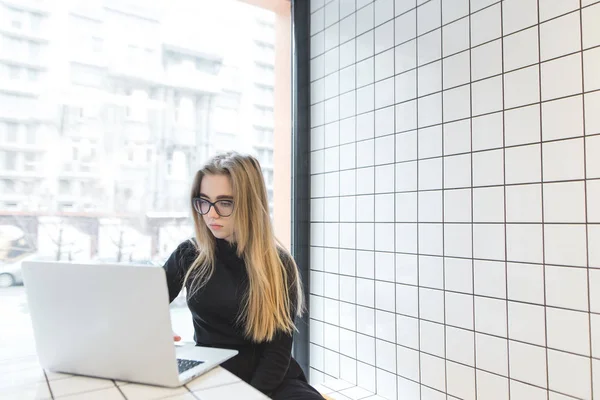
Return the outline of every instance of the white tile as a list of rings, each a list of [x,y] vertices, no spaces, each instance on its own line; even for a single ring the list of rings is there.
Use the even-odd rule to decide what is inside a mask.
[[[438,93],[417,99],[418,105],[418,126],[419,128],[442,123],[442,93]]]
[[[442,23],[445,24],[466,16],[469,14],[469,0],[442,0]]]
[[[324,121],[327,124],[339,120],[339,97],[335,97],[325,101],[324,110],[325,114]]]
[[[417,189],[417,162],[406,162],[404,163],[396,163],[396,173],[395,177],[396,183],[396,191],[400,192],[405,191],[412,191]]]
[[[340,17],[341,18],[343,18],[355,12],[356,8],[356,1],[354,0],[341,0],[339,1],[340,7],[340,11],[339,9]]]
[[[378,109],[385,107],[394,106],[394,78],[392,77],[375,83],[375,108]],[[392,70],[393,73],[393,67]]]
[[[405,284],[410,285],[417,285],[418,275],[417,269],[418,263],[418,259],[416,255],[412,254],[396,254],[396,282]],[[415,225],[413,224],[406,224],[409,225]]]
[[[446,382],[445,359],[440,358],[421,353],[420,360],[420,368],[421,372],[420,381],[423,384],[438,390],[439,391],[445,391]]]
[[[418,95],[422,96],[434,93],[442,90],[442,61],[438,61],[418,68]]]
[[[322,31],[311,37],[311,41],[310,45],[311,51],[311,57],[315,58],[313,57],[323,54],[325,51],[325,33],[326,32]]]
[[[579,225],[556,225],[546,224],[544,228],[546,257],[545,262],[549,264],[568,265],[584,267],[587,263],[586,258],[586,237],[585,226]]]
[[[537,0],[504,0],[502,9],[503,17],[503,34],[507,35],[513,32],[535,25],[538,21]]]
[[[342,328],[340,331],[340,343],[341,353],[346,355],[349,357],[356,358],[356,336],[355,327],[351,330]]]
[[[470,78],[470,52],[462,52],[443,59],[443,88],[446,89],[465,84],[469,82]]]
[[[394,22],[393,20],[376,27],[375,30],[375,53],[377,54],[389,49],[393,55],[394,51],[392,49],[394,46]],[[381,2],[376,2],[376,7]],[[391,1],[389,0],[384,0],[384,2]],[[393,62],[392,67],[393,69]]]
[[[584,182],[577,182],[548,183],[543,185],[544,199],[544,222],[549,223],[583,223],[586,221],[585,208],[585,193]]]
[[[402,132],[417,129],[417,106],[416,99],[412,101],[396,105],[395,114],[396,132]]]
[[[339,56],[340,68],[349,66],[355,62],[356,58],[356,41],[357,40],[353,39],[341,45],[339,49]],[[312,71],[311,74],[312,76]]]
[[[515,109],[505,111],[504,115],[505,121],[505,142],[506,146],[510,146],[522,144],[527,144],[541,141],[540,131],[541,133],[540,122],[540,105],[530,105],[532,106],[522,107]]]
[[[360,399],[364,399],[368,397],[373,394],[373,393],[361,388],[357,386],[351,388],[340,391],[339,394],[341,394],[347,397],[347,398],[356,400]]]
[[[443,204],[442,201],[442,191],[428,191],[419,193],[419,222],[436,222],[441,223],[442,221]]]
[[[310,302],[311,318],[321,321],[324,320],[324,301],[323,297],[322,297],[311,295],[309,300]]]
[[[417,318],[413,318],[396,314],[396,329],[397,337],[396,341],[399,345],[410,348],[414,349],[418,349],[419,345],[419,321]]]
[[[330,123],[325,126],[325,147],[339,146],[339,121],[334,122]]]
[[[545,271],[546,297],[546,305],[551,306],[587,311],[588,309],[587,273],[585,269],[577,268],[546,266]]]
[[[444,198],[444,218],[446,222],[471,222],[471,189],[458,189],[456,190],[446,190]]]
[[[544,271],[542,265],[509,263],[507,265],[508,293],[508,298],[511,300],[540,304],[544,304]]]
[[[394,76],[395,82],[394,86],[395,90],[395,96],[396,102],[403,102],[409,100],[415,99],[417,96],[417,77],[416,70],[412,70],[399,75]]]
[[[515,399],[540,400],[548,400],[548,390],[540,388],[527,384],[522,383],[511,379],[509,383],[510,387],[510,392],[511,398]]]
[[[475,188],[473,191],[473,222],[485,222],[489,223],[494,222],[504,222],[504,187],[487,187],[485,188]]]
[[[330,324],[339,325],[340,312],[339,311],[339,302],[340,301],[326,298],[324,300],[324,315],[323,322]]]
[[[382,136],[392,134],[394,133],[395,124],[394,117],[394,107],[390,106],[385,108],[376,110],[375,113],[375,136]]]
[[[356,98],[355,93],[356,92],[353,91],[343,94],[339,97],[339,106],[340,112],[339,117],[343,119],[354,116],[356,112]]]
[[[417,63],[416,43],[416,39],[397,46],[394,48],[395,58],[395,73],[398,74],[407,71],[416,67]]]
[[[451,362],[446,362],[447,387],[448,393],[457,397],[458,398],[468,400],[473,400],[476,398],[475,387],[476,389],[475,380],[475,369]]]
[[[334,352],[339,352],[339,326],[336,326],[328,324],[324,324],[324,347],[329,350],[336,351]]]
[[[311,94],[311,105],[324,101],[325,97],[325,79],[320,79],[311,83],[311,88],[310,86]]]
[[[506,156],[506,184],[513,184],[537,182],[541,182],[541,162],[540,145],[534,144],[536,145],[521,146],[517,147],[507,148],[505,152]]]
[[[356,143],[351,143],[341,146],[340,147],[340,170],[355,168],[356,166]]]
[[[546,345],[546,330],[545,326],[546,320],[544,307],[542,306],[513,302],[508,302],[509,330],[509,339],[516,340],[542,346]]]
[[[473,80],[478,80],[502,73],[502,44],[501,40],[495,40],[495,41],[476,47],[471,50],[471,68],[472,74],[471,76]]]
[[[550,140],[567,138],[583,135],[583,100],[582,96],[577,96],[548,102],[542,104],[542,131],[544,140]]]
[[[323,322],[315,319],[310,320],[310,335],[311,344],[314,343],[315,345],[322,346],[324,345],[324,326]],[[312,275],[310,279],[312,280]],[[195,382],[194,380],[194,384],[196,384]]]
[[[442,224],[420,224],[419,227],[418,237],[419,243],[419,253],[423,254],[443,256],[443,228]]]
[[[17,386],[3,387],[2,390],[3,398],[10,399],[19,399],[38,400],[42,400],[53,399],[48,388],[48,384],[44,381],[36,383],[29,383],[25,385],[21,386],[22,385]],[[118,398],[122,398],[122,396]]]
[[[473,329],[474,324],[473,317],[473,296],[465,294],[445,292],[445,318],[446,324],[467,329]]]
[[[339,21],[339,2],[338,0],[334,0],[325,5],[324,11],[325,9],[325,26],[329,26]]]
[[[354,116],[350,118],[344,119],[340,121],[340,144],[345,144],[354,142],[356,139],[356,120]]]
[[[375,262],[376,266],[375,271],[375,279],[380,280],[391,282],[395,282],[395,261],[394,254],[381,252],[375,252]]]
[[[579,8],[579,1],[575,0],[541,0],[539,7],[540,21],[544,21],[572,11]]]
[[[500,5],[495,5],[471,15],[471,46],[476,46],[500,37],[502,29],[501,24],[501,9]]]
[[[541,68],[541,86],[542,100],[549,100],[557,98],[580,93],[582,90],[582,67],[580,54],[576,54],[549,61],[542,63]]]
[[[328,51],[338,46],[339,46],[339,24],[337,23],[325,29],[325,50]],[[338,60],[339,62],[339,56],[338,58],[337,62]]]
[[[504,48],[503,46],[504,66],[505,71],[509,71],[539,62],[538,51],[538,32],[537,27],[533,27],[503,38]]]
[[[477,394],[478,398],[493,400],[501,400],[509,398],[509,380],[504,377],[488,373],[484,371],[478,370],[476,371],[477,387]]]
[[[394,222],[394,194],[375,195],[375,222]]]
[[[356,170],[349,170],[347,171],[342,171],[339,176],[340,182],[340,195],[354,195],[356,191]]]
[[[391,164],[375,167],[375,193],[386,193],[393,192],[395,183],[393,178],[394,174],[394,170],[395,166]]]
[[[375,3],[375,24],[376,26],[380,25],[385,22],[386,22],[394,17],[394,0],[377,0]]]
[[[446,56],[452,55],[465,50],[469,48],[470,44],[470,38],[469,34],[470,30],[469,18],[466,17],[446,25],[442,28],[443,44],[443,55]]]
[[[373,3],[367,6],[360,9],[356,12],[356,29],[357,35],[359,35],[373,29],[374,27],[374,8]]]
[[[442,30],[438,29],[417,38],[417,45],[418,49],[417,59],[418,65],[423,65],[439,59],[442,57],[442,38],[441,31]]]
[[[356,38],[356,61],[363,60],[374,55],[374,31],[370,31],[361,35]]]
[[[376,390],[376,374],[375,367],[359,362],[358,361],[357,376],[358,380],[357,382],[359,386],[373,392],[377,391]]]
[[[503,147],[503,113],[500,112],[476,117],[472,119],[472,143],[474,151],[498,148]]]
[[[67,396],[59,397],[62,399],[75,399],[84,398],[87,400],[120,400],[125,398],[116,387],[109,388]],[[169,398],[174,400],[178,399],[183,400],[185,399],[189,400],[193,400],[196,398],[184,389],[182,390],[177,390],[177,394],[174,396],[169,396]],[[134,400],[138,398],[150,399],[157,398],[164,398],[159,394],[161,390],[151,390],[155,388],[151,388],[147,393],[151,395],[147,397],[130,397]],[[125,387],[120,388],[124,391]],[[146,388],[150,388],[148,385]],[[160,397],[153,397],[158,396]]]
[[[345,43],[352,39],[356,36],[356,23],[355,14],[353,14],[341,20],[339,24],[340,43]]]
[[[444,138],[444,155],[449,155],[469,152],[471,149],[471,136],[470,121],[465,120],[443,124]]]
[[[487,7],[497,2],[496,0],[472,0],[470,1],[471,7],[471,12],[473,13],[477,11]]]
[[[522,382],[535,385],[541,387],[547,387],[546,362],[546,349],[544,348],[523,343],[509,341],[509,365],[511,378],[518,380]],[[527,397],[517,397],[525,399]]]
[[[600,49],[594,48],[595,49],[586,50],[583,55],[584,75],[584,87],[585,91],[588,91],[600,89],[600,78],[598,78],[597,73],[600,67]]]
[[[339,298],[339,276],[334,274],[324,274],[324,296],[327,297],[338,300]]]
[[[418,5],[417,4],[416,0],[395,0],[395,15],[397,16],[406,12],[416,7]]]
[[[312,294],[323,296],[324,294],[324,276],[323,272],[317,271],[311,271],[310,274],[311,285],[310,292]]]
[[[600,4],[596,4],[590,7],[587,7],[581,11],[582,15],[583,45],[585,49],[595,46],[600,45],[600,30],[598,27],[597,21],[600,19]]]
[[[444,231],[444,255],[452,257],[472,257],[473,253],[472,246],[472,234],[470,225],[464,224],[446,224]]]
[[[351,387],[354,386],[350,383],[341,379],[333,377],[329,377],[323,381],[322,385],[331,389],[335,391],[340,391]]]
[[[592,137],[587,137],[585,142],[587,156],[586,161],[586,178],[600,178],[600,159],[592,155],[599,154],[600,148],[600,136],[594,136]]]
[[[351,358],[341,355],[340,358],[340,379],[355,385],[356,383],[357,367],[357,363],[356,359]],[[336,394],[341,396],[340,392]]]
[[[502,109],[502,77],[493,77],[472,84],[472,102],[473,116],[494,112]]]
[[[505,75],[504,86],[505,84],[505,107],[512,108],[527,105],[534,103],[539,102],[540,91],[539,82],[539,67],[535,65],[530,67],[510,72]]]
[[[507,377],[508,371],[508,341],[505,339],[483,334],[476,333],[476,348],[477,368]]]
[[[587,356],[591,356],[590,349],[590,335],[589,314],[587,313],[552,308],[548,307],[546,311],[546,315],[548,334],[548,347],[555,349]]]
[[[394,300],[392,297],[391,301],[392,305],[392,312],[388,312],[379,310],[376,310],[376,322],[375,333],[377,338],[391,342],[396,342],[396,317],[394,313]],[[392,296],[396,296],[393,293]]]
[[[315,0],[310,2],[310,12],[312,13],[323,7],[325,3],[325,0]]]
[[[375,106],[375,96],[374,85],[369,85],[364,87],[357,89],[356,94],[356,112],[360,114],[374,110]]]
[[[324,251],[324,271],[335,274],[339,274],[339,253],[338,249],[334,248],[325,248]]]
[[[371,112],[363,114],[357,116],[356,125],[356,140],[359,141],[366,139],[373,138],[374,136],[374,113]]]
[[[439,28],[441,23],[441,9],[440,0],[433,0],[417,8],[417,34],[420,35],[433,30]]]
[[[374,189],[374,170],[372,166],[367,168],[363,168],[356,170],[357,186],[356,190],[356,194],[364,194],[373,193]]]
[[[411,193],[397,193],[395,197],[396,211],[396,222],[417,222],[417,192]]]
[[[357,315],[357,306],[354,304],[350,304],[342,302],[340,304],[340,327],[344,329],[341,330],[349,330],[356,331]],[[351,350],[346,349],[346,351],[342,345],[342,351],[349,355],[353,351],[355,351],[355,347]],[[341,336],[340,337],[340,343],[343,343]]]
[[[325,86],[325,98],[328,99],[339,95],[339,83],[340,81],[339,74],[337,71],[329,75],[324,78]]]
[[[419,352],[402,346],[397,346],[397,374],[402,377],[418,381],[419,377]]]
[[[375,294],[374,287],[375,289],[374,281],[370,279],[357,278],[357,304],[368,307],[375,307]]]
[[[426,386],[421,386],[421,400],[443,400],[447,398],[452,400],[456,400],[456,398],[449,396],[447,396],[444,392],[437,390],[435,390]]]
[[[377,339],[375,353],[376,351],[376,367],[391,372],[396,372],[396,346],[394,343],[381,340]]]
[[[475,306],[475,331],[503,337],[506,337],[507,322],[506,301],[482,297],[475,296],[474,300]]]
[[[376,357],[375,352],[375,338],[360,334],[357,337],[357,359],[358,361],[373,365],[375,364]]]
[[[473,266],[471,260],[448,257],[444,259],[445,265],[444,264],[445,272],[445,290],[466,293],[473,293]]]
[[[449,326],[446,326],[446,359],[471,366],[475,366],[475,342],[474,333],[475,332]]]
[[[420,351],[435,355],[439,357],[444,357],[445,353],[445,339],[444,326],[445,325],[426,321],[420,321]]]
[[[579,12],[574,12],[544,23],[540,24],[540,46],[541,62],[546,60],[558,57],[581,50],[580,19]]]
[[[541,224],[507,224],[506,228],[507,244],[507,257],[509,261],[543,263],[543,233]]]
[[[438,289],[443,289],[444,281],[444,269],[443,260],[441,257],[421,256],[419,258],[419,286]]]
[[[417,247],[417,229],[416,224],[411,224],[403,223],[401,224],[396,224],[396,244],[395,248],[396,252],[412,253],[416,253]]]
[[[201,398],[205,397],[208,398],[242,398],[250,400],[268,399],[265,395],[243,382],[235,383],[235,384],[220,386],[196,392],[194,393]]]
[[[375,162],[375,144],[374,140],[365,140],[367,141],[357,142],[357,152],[356,163],[358,168],[373,166]],[[369,219],[372,220],[372,218]]]
[[[570,140],[546,143],[543,144],[543,177],[546,182],[550,181],[563,180],[584,179],[584,152],[582,139],[572,139]]]
[[[419,317],[428,320],[440,323],[444,323],[444,292],[439,290],[419,288]]]
[[[375,80],[377,81],[394,76],[394,49],[390,49],[386,51],[375,56]]]
[[[589,358],[565,353],[553,350],[548,350],[548,373],[549,389],[570,395],[578,398],[591,399],[591,391],[590,360]]]
[[[438,157],[442,155],[442,126],[434,126],[428,128],[420,129],[418,132],[418,153],[419,159]]]
[[[416,30],[416,10],[413,10],[397,17],[394,21],[395,27],[395,45],[401,44],[413,39],[417,37]]]
[[[470,116],[471,100],[471,94],[469,88],[466,84],[465,86],[457,87],[443,92],[443,118],[444,122],[453,121],[466,118]]]
[[[502,299],[506,298],[506,294],[505,263],[492,261],[474,260],[474,284],[475,288],[474,293],[477,295],[494,297]]]
[[[375,286],[375,307],[380,310],[391,312],[395,312],[395,286],[392,282],[388,282],[376,281]]]
[[[596,180],[592,181],[588,181],[586,190],[587,194],[587,221],[590,223],[600,223],[600,181]]]
[[[107,388],[114,387],[113,382],[110,380],[82,377],[72,377],[58,380],[50,381],[50,389],[53,396],[58,397],[76,394],[79,394]],[[133,388],[139,385],[131,385]]]
[[[477,186],[500,185],[504,183],[504,175],[503,150],[492,150],[490,151],[479,152],[473,154],[473,186]]]

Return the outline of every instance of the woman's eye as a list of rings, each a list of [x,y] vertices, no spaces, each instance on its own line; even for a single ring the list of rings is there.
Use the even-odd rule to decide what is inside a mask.
[[[220,204],[225,207],[231,207],[233,206],[233,202],[229,201],[222,201]]]

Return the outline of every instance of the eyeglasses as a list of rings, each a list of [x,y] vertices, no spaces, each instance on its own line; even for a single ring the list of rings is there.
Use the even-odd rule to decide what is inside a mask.
[[[200,198],[193,198],[193,207],[199,214],[204,215],[208,214],[211,208],[214,207],[218,215],[222,217],[228,217],[232,215],[234,208],[234,202],[231,200],[218,200],[213,203],[206,199]]]

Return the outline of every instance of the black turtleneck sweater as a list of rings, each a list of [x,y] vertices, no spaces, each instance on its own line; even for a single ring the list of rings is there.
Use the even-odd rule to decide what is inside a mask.
[[[265,394],[269,394],[280,385],[288,372],[291,356],[292,336],[280,331],[272,341],[258,344],[245,337],[243,328],[237,321],[242,305],[243,297],[248,287],[248,277],[244,261],[237,256],[235,246],[217,238],[216,263],[213,274],[204,287],[186,300],[192,315],[195,333],[194,338],[197,345],[235,349],[239,351],[238,355],[221,365]],[[170,301],[174,300],[181,291],[185,274],[193,262],[197,254],[194,244],[188,240],[179,245],[166,262],[164,268],[166,272]],[[286,268],[295,265],[282,257]],[[186,287],[190,293],[188,281]]]

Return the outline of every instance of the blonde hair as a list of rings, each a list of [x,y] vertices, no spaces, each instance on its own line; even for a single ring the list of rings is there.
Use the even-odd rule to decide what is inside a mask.
[[[256,342],[271,341],[279,330],[291,334],[295,328],[294,317],[302,314],[304,301],[301,282],[296,265],[292,257],[275,238],[270,218],[265,184],[259,162],[253,156],[230,152],[216,156],[210,160],[196,173],[191,190],[191,199],[199,196],[202,180],[205,175],[224,175],[229,177],[232,186],[234,202],[233,225],[233,234],[238,256],[244,260],[248,276],[248,288],[238,320],[244,327],[246,336]],[[197,256],[185,276],[184,285],[190,280],[190,295],[205,285],[210,278],[215,268],[216,239],[192,205],[197,252]]]

